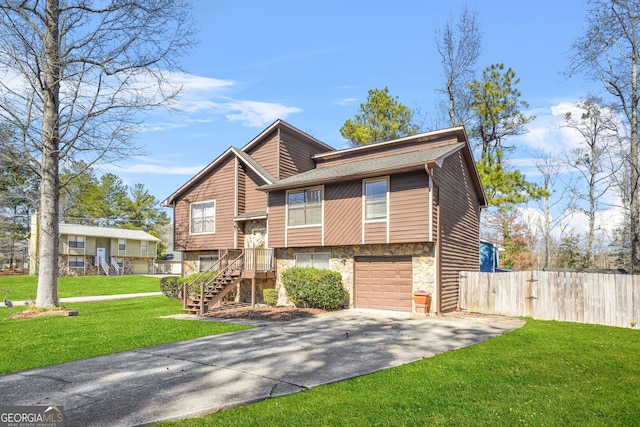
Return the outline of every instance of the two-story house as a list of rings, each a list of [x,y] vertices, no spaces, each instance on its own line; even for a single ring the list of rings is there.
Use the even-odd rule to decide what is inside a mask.
[[[70,224],[59,224],[58,268],[60,276],[107,275],[138,274],[154,274],[154,261],[157,255],[157,244],[161,240],[141,230],[137,230]],[[38,274],[38,259],[39,235],[38,218],[37,214],[32,216],[29,248],[30,256],[30,274]]]
[[[240,299],[253,298],[256,291],[267,287],[280,288],[279,274],[291,266],[312,266],[340,271],[351,307],[414,311],[412,293],[422,290],[433,293],[432,309],[438,312],[452,311],[457,307],[459,271],[479,269],[479,216],[486,202],[464,128],[460,127],[425,133],[363,147],[336,150],[279,119],[242,148],[231,147],[165,200],[163,204],[174,208],[174,240],[176,249],[183,252],[185,274],[226,266],[236,274],[223,285],[240,283]],[[232,259],[242,260],[242,264],[230,264]]]

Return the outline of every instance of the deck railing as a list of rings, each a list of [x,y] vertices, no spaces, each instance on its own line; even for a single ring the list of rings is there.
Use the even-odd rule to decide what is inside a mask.
[[[276,268],[275,263],[274,249],[249,248],[244,250],[244,268],[245,270],[261,272],[275,271]]]

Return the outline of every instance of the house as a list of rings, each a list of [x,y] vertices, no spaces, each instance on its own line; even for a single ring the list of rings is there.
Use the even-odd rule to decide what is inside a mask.
[[[59,244],[58,267],[60,276],[103,275],[142,274],[153,274],[159,239],[141,230],[137,230],[69,224],[59,224]],[[38,274],[38,232],[37,215],[33,215],[31,222],[31,228],[29,248],[31,258],[30,267],[30,274]]]
[[[240,149],[232,146],[167,198],[162,205],[174,208],[174,247],[183,253],[183,275],[218,268],[220,279],[214,284],[205,286],[193,305],[185,304],[185,308],[202,313],[237,284],[240,299],[254,301],[257,291],[269,287],[281,288],[280,273],[291,266],[312,266],[340,271],[351,307],[415,311],[412,296],[415,291],[432,292],[432,311],[445,312],[457,309],[459,270],[479,270],[479,216],[486,202],[464,128],[460,127],[430,132],[362,147],[336,150],[279,119]]]
[[[480,272],[495,272],[500,271],[499,262],[499,252],[503,249],[499,247],[499,245],[489,241],[480,239]]]

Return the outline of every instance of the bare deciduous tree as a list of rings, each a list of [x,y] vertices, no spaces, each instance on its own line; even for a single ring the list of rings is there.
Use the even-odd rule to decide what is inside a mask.
[[[568,74],[581,72],[602,83],[607,92],[617,100],[620,109],[625,118],[629,133],[629,146],[624,159],[629,167],[630,202],[631,272],[640,270],[640,212],[639,193],[640,173],[638,141],[638,107],[640,96],[638,89],[638,65],[640,58],[640,3],[636,0],[590,0],[591,7],[587,12],[587,26],[585,34],[576,40],[572,46],[573,53]]]
[[[167,104],[178,95],[179,88],[170,85],[171,73],[181,69],[177,61],[193,44],[193,28],[189,4],[184,0],[28,0],[22,1],[2,0],[0,4],[0,120],[8,121],[17,132],[15,148],[21,151],[25,163],[40,175],[40,204],[39,273],[36,306],[49,307],[59,304],[57,295],[60,163],[69,160],[83,161],[89,167],[97,163],[115,162],[140,151],[132,138],[140,123],[142,111]]]
[[[440,90],[447,98],[447,105],[449,124],[452,127],[467,124],[470,118],[472,95],[468,85],[475,77],[475,64],[481,52],[482,35],[478,21],[478,15],[477,11],[469,9],[465,6],[460,14],[457,24],[447,20],[443,29],[436,31],[435,39],[438,52],[441,57],[445,80],[445,88]]]
[[[617,164],[609,160],[611,158],[613,145],[617,139],[617,124],[611,108],[600,106],[602,100],[593,97],[575,104],[579,111],[577,115],[567,112],[564,117],[564,126],[578,132],[581,139],[581,146],[566,154],[566,164],[580,175],[580,185],[572,186],[572,193],[577,200],[576,209],[587,215],[588,223],[587,250],[587,267],[595,267],[595,247],[596,215],[602,210],[602,199],[610,192],[611,176],[616,174],[617,170],[610,170],[607,166]],[[586,201],[586,208],[582,205]]]

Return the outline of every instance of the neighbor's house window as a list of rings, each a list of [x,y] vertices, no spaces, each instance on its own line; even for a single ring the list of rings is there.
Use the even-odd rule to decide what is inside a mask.
[[[84,267],[84,257],[70,257],[68,258],[69,262],[69,267]]]
[[[191,204],[191,234],[202,233],[215,233],[215,213],[216,201],[206,201],[208,202],[196,203]]]
[[[364,184],[364,200],[365,220],[370,221],[383,220],[387,220],[388,190],[388,179],[384,178],[385,179],[367,180]]]
[[[125,251],[126,249],[126,240],[122,239],[119,239],[118,242],[118,250],[121,251]]]
[[[200,256],[199,259],[199,272],[201,272],[208,271],[218,259],[218,255],[209,255],[205,256]]]
[[[68,238],[68,242],[69,248],[83,248],[85,247],[84,238],[83,236],[69,236]]]
[[[141,244],[141,253],[142,255],[146,255],[148,250],[148,243],[146,241],[142,241]]]
[[[329,262],[331,257],[331,253],[296,253],[295,256],[296,267],[313,267],[321,269],[330,269]]]
[[[288,226],[320,225],[322,222],[322,190],[319,188],[307,190],[288,192],[287,196],[288,216]]]

